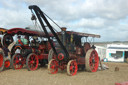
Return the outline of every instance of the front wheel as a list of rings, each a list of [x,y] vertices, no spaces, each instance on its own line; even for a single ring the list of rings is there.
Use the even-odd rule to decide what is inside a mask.
[[[14,54],[12,58],[12,63],[11,61],[12,65],[11,63],[13,69],[15,70],[16,69],[21,69],[23,67],[24,61],[23,56],[21,54],[17,53],[15,54]]]
[[[37,69],[38,67],[39,62],[38,57],[36,54],[32,53],[28,55],[26,62],[27,67],[29,71],[32,71]]]
[[[48,64],[48,67],[49,73],[54,74],[56,74],[58,72],[58,68],[59,64],[57,60],[53,59],[51,59]]]
[[[76,75],[78,68],[77,62],[75,60],[71,60],[68,62],[67,69],[67,74],[71,76]]]

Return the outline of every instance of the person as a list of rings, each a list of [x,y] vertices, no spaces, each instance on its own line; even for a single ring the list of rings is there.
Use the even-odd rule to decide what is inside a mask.
[[[40,46],[39,45],[38,37],[37,36],[33,36],[33,40],[31,41],[32,45],[32,46],[36,47]]]
[[[18,38],[17,44],[19,44],[23,45],[23,42],[21,40],[21,36],[16,37]]]
[[[29,44],[28,39],[29,39],[28,36],[24,35],[26,36],[20,40],[22,41],[24,45],[28,45]]]
[[[2,48],[4,52],[5,57],[8,57],[10,53],[9,49],[3,46]]]

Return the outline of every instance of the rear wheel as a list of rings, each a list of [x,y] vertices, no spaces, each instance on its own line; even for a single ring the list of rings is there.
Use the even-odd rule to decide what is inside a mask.
[[[11,63],[13,69],[21,69],[23,67],[24,61],[24,60],[21,54],[17,53],[15,54],[14,54],[12,58],[12,63],[11,61],[12,65]]]
[[[57,60],[53,59],[51,59],[48,64],[48,67],[49,73],[54,74],[56,74],[58,71],[58,67],[59,65]]]
[[[92,72],[96,72],[98,68],[99,63],[99,59],[97,51],[93,49],[89,49],[91,50],[88,50],[85,58],[85,64],[86,70]]]
[[[36,54],[32,53],[28,55],[26,62],[27,67],[29,71],[36,70],[38,67],[39,62],[38,57]]]
[[[0,51],[0,70],[1,72],[4,68],[4,55],[3,51]]]
[[[71,76],[76,75],[78,69],[77,62],[75,60],[71,60],[68,62],[67,69],[67,74]]]

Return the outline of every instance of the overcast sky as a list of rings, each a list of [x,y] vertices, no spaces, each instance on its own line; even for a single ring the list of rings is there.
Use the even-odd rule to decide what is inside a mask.
[[[34,26],[30,18],[31,18],[31,13],[29,9],[28,8],[29,5],[33,5],[34,4],[39,6],[42,10],[43,11],[55,21],[60,26],[69,28],[68,29],[68,30],[81,32],[98,34],[101,35],[101,38],[96,40],[101,41],[128,41],[128,0],[0,0],[0,27],[7,28],[22,27],[20,28],[29,27],[27,26],[31,27]]]

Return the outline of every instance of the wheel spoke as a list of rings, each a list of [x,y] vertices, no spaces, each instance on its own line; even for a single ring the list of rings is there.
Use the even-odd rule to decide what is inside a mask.
[[[36,70],[38,66],[38,57],[34,54],[30,54],[27,59],[27,64],[28,70]]]
[[[87,60],[85,61],[90,63],[88,64],[87,62],[86,66],[87,70],[92,72],[96,72],[98,68],[99,60],[98,55],[96,51],[97,50],[91,49],[90,48],[89,53],[88,51],[86,56],[87,58],[85,59],[89,59],[89,61]],[[89,55],[90,55],[90,56],[89,57]]]
[[[23,66],[23,59],[21,55],[19,54],[15,54],[14,58],[13,59],[13,63],[14,69],[21,69]]]
[[[58,67],[58,62],[57,61],[53,59],[53,60],[50,61],[48,65],[49,70],[51,74],[54,74],[58,72],[58,68],[57,65]]]
[[[73,76],[74,75],[77,73],[77,69],[78,70],[76,61],[72,60],[68,62],[67,69],[68,74]]]

